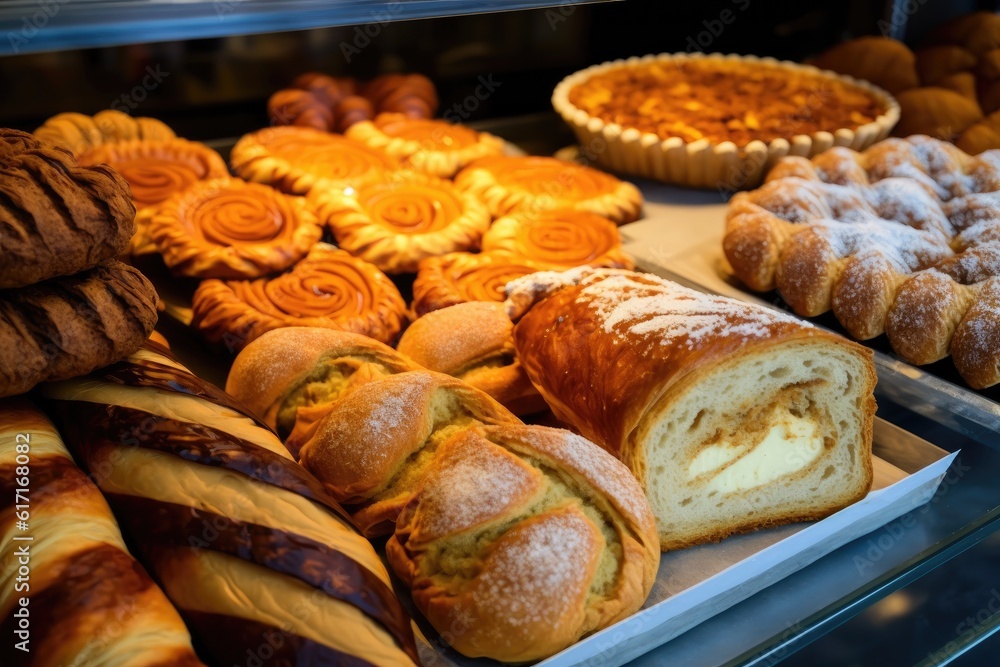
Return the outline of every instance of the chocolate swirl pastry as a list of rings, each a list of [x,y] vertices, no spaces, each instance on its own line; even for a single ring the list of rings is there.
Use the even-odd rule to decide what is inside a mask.
[[[483,237],[483,251],[508,250],[547,269],[562,269],[585,265],[619,268],[633,268],[633,263],[621,247],[621,238],[616,226],[611,220],[589,212],[570,209],[557,209],[549,211],[543,211],[534,216],[525,216],[515,213],[497,220]]]
[[[269,184],[289,194],[306,194],[314,187],[332,190],[342,190],[385,181],[388,173],[399,169],[399,163],[385,153],[344,137],[305,127],[282,126],[262,129],[242,137],[232,149],[231,160],[234,171],[247,180]]]
[[[476,198],[456,190],[449,182],[418,174],[396,177],[390,182],[361,187],[353,194],[316,190],[312,197],[321,220],[332,229],[339,246],[390,274],[414,272],[421,259],[450,252],[478,248],[482,235],[489,227],[491,219],[489,212]]]
[[[495,251],[476,254],[458,252],[427,259],[421,262],[413,287],[414,300],[413,307],[418,316],[453,305],[470,301],[489,301],[502,302],[506,299],[505,290],[507,283],[517,278],[539,271],[539,267],[528,260],[506,251]]]
[[[151,218],[149,233],[170,270],[180,275],[207,278],[254,278],[284,270],[303,257],[322,236],[322,228],[302,198],[288,196],[265,185],[245,182],[237,179],[219,179],[198,183],[174,196],[158,208]]]
[[[451,178],[461,169],[479,158],[502,154],[504,149],[503,141],[493,135],[478,132],[470,128],[440,120],[412,118],[402,113],[382,113],[372,121],[363,121],[352,125],[346,132],[346,136],[382,150],[401,161],[404,166],[438,177]]]
[[[123,358],[140,347],[155,326],[157,296],[151,284],[136,269],[114,260],[109,260],[92,269],[72,276],[58,278],[20,289],[0,291],[0,397],[24,393],[40,382],[75,377]]]
[[[232,350],[241,349],[267,331],[292,326],[329,328],[363,334],[385,343],[393,342],[406,321],[406,305],[394,284],[373,265],[326,244],[318,244],[292,270],[274,278],[249,281],[205,280],[196,291],[193,300],[193,324],[212,342],[221,342]]]
[[[61,113],[49,119],[34,132],[36,137],[50,144],[64,148],[78,155],[107,143],[131,140],[157,141],[174,139],[176,135],[167,125],[156,119],[145,117],[133,117],[123,112],[112,109],[105,109],[92,116],[73,112]]]
[[[479,197],[487,203],[494,217],[507,215],[514,211],[533,216],[544,210],[559,208],[569,208],[591,212],[609,218],[619,225],[639,219],[642,207],[642,196],[636,187],[601,171],[575,163],[548,157],[498,157],[481,158],[461,171],[455,179],[456,186]]]
[[[79,272],[117,255],[125,248],[134,230],[133,218],[135,213],[124,179],[108,167],[80,167],[70,153],[62,149],[45,146],[30,134],[14,130],[0,129],[0,247],[2,254],[0,265],[0,289],[24,286],[57,276]]]

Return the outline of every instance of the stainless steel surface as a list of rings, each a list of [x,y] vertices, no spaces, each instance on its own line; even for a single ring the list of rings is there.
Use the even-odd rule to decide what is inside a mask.
[[[394,21],[605,2],[609,0],[243,0],[6,0],[0,7],[0,55],[5,55],[153,42],[255,34],[349,25],[364,25],[358,41],[376,37],[384,24]]]

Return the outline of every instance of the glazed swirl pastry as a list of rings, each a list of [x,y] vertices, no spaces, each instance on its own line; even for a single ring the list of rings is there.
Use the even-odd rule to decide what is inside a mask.
[[[483,238],[483,251],[506,250],[533,262],[546,269],[570,268],[581,265],[600,266],[619,268],[633,268],[633,263],[621,247],[621,238],[616,225],[606,218],[589,212],[570,209],[556,209],[540,212],[534,216],[523,216],[517,213],[496,220]]]
[[[164,123],[153,118],[143,117],[133,117],[115,109],[105,109],[92,116],[73,112],[61,113],[49,119],[35,131],[35,136],[46,142],[66,149],[77,155],[107,143],[132,140],[159,141],[174,139],[176,134]]]
[[[211,342],[221,342],[231,350],[238,350],[267,331],[283,327],[322,327],[363,334],[383,342],[393,341],[406,321],[406,305],[394,284],[374,266],[343,251],[325,244],[316,244],[308,255],[288,272],[273,278],[263,278],[251,281],[234,281],[206,280],[197,289],[193,298],[193,323]]]
[[[340,247],[391,274],[414,272],[422,259],[451,252],[478,248],[482,235],[490,226],[491,217],[485,206],[468,194],[457,191],[449,182],[417,174],[395,177],[389,182],[362,186],[353,194],[321,190],[314,191],[311,200],[321,221],[332,229]]]
[[[635,186],[596,169],[548,157],[501,157],[482,158],[462,170],[455,179],[456,186],[482,199],[489,207],[494,217],[504,216],[516,210],[525,215],[534,216],[541,211],[558,208],[569,208],[596,213],[621,224],[637,220],[641,214],[642,196]]]
[[[503,140],[490,134],[478,132],[467,127],[439,120],[410,118],[400,113],[383,113],[371,121],[364,121],[354,124],[346,131],[346,135],[369,146],[380,149],[400,160],[404,166],[438,177],[451,178],[461,169],[479,158],[503,154]]]
[[[413,287],[413,308],[418,316],[446,307],[470,301],[487,301],[502,302],[506,298],[505,289],[508,282],[539,270],[535,264],[512,253],[501,251],[476,254],[458,252],[426,259],[420,263]]]
[[[322,236],[322,228],[303,199],[286,195],[265,185],[233,179],[220,179],[198,183],[176,195],[159,207],[151,219],[149,231],[166,264],[176,274],[193,277],[237,279],[254,278],[284,270],[303,257]]]
[[[243,136],[232,149],[231,162],[236,173],[247,180],[269,184],[289,194],[305,194],[315,187],[325,190],[341,190],[385,181],[388,173],[398,169],[400,163],[383,152],[347,138],[306,127],[280,126],[260,130]]]
[[[127,183],[109,167],[80,167],[72,155],[63,149],[45,146],[29,134],[13,130],[0,129],[0,285],[0,289],[24,286],[50,278],[82,271],[118,254],[125,248],[135,229],[133,221],[135,210],[129,198]]]

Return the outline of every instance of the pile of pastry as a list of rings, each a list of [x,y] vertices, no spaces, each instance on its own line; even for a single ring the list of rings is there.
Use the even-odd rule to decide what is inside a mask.
[[[157,121],[137,120],[151,137],[122,139],[100,133],[108,111],[91,118],[77,114],[58,115],[37,131],[40,137],[74,151],[85,164],[106,163],[121,173],[132,187],[138,229],[131,243],[132,255],[159,254],[172,274],[201,280],[193,295],[193,323],[209,340],[237,351],[266,331],[283,326],[315,326],[354,331],[391,344],[415,316],[466,301],[502,301],[505,282],[533,271],[582,265],[631,267],[631,260],[623,253],[617,225],[639,218],[643,201],[636,187],[587,166],[543,157],[507,157],[501,139],[463,126],[389,112],[354,124],[342,135],[303,126],[272,126],[239,139],[231,154],[232,176],[220,156],[208,146],[176,138]],[[412,282],[414,301],[406,304],[398,286]]]

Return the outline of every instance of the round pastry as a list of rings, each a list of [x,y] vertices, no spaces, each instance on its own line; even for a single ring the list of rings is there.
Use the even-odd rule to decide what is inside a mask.
[[[539,270],[533,263],[512,253],[499,251],[476,254],[458,252],[426,259],[421,262],[413,286],[413,309],[418,316],[450,306],[470,301],[487,301],[502,302],[506,298],[505,289],[508,282]]]
[[[347,138],[306,127],[280,126],[263,129],[243,136],[232,149],[231,162],[236,173],[247,180],[269,184],[289,194],[306,194],[314,187],[329,190],[343,190],[386,180],[387,174],[399,168],[398,162],[383,152]]]
[[[128,185],[120,175],[107,166],[80,167],[71,153],[63,149],[44,145],[30,134],[14,130],[0,129],[0,285],[0,289],[24,286],[57,276],[75,273],[89,268],[122,252],[133,234],[135,209],[129,197]]]
[[[314,246],[307,256],[289,271],[277,277],[245,281],[205,280],[196,290],[193,300],[193,323],[211,342],[221,342],[231,350],[239,350],[267,331],[292,326],[329,328],[363,334],[386,343],[395,340],[406,320],[406,305],[394,284],[374,266],[330,245],[321,243]]]
[[[451,178],[461,169],[479,158],[503,154],[504,147],[503,140],[492,135],[475,131],[470,128],[440,120],[412,119],[401,113],[383,113],[371,121],[362,121],[351,126],[346,132],[347,136],[384,151],[401,161],[404,166],[442,178]]]
[[[482,245],[483,251],[502,250],[510,251],[547,269],[561,269],[585,265],[631,269],[634,265],[621,246],[621,237],[615,224],[606,218],[589,212],[570,209],[554,209],[527,216],[516,212],[508,216],[496,220],[483,237]]]
[[[610,219],[619,224],[638,220],[642,207],[642,196],[635,186],[598,170],[578,164],[547,157],[513,157],[495,156],[478,160],[461,171],[454,180],[457,187],[482,199],[489,207],[494,217],[506,215],[516,210],[532,215],[544,210],[559,208],[570,208],[592,212]]]
[[[0,292],[0,397],[24,393],[40,382],[76,377],[119,360],[137,350],[151,333],[156,322],[157,295],[152,286],[138,270],[114,260],[108,260],[91,269],[18,289]]]
[[[414,272],[422,259],[455,251],[477,249],[483,234],[490,226],[491,217],[486,207],[473,196],[456,190],[450,182],[419,174],[412,173],[394,178],[388,182],[365,185],[350,193],[320,190],[314,191],[311,198],[320,220],[330,227],[340,247],[391,274]]]
[[[266,185],[226,178],[197,183],[163,203],[151,217],[149,233],[167,265],[175,274],[203,278],[255,278],[286,269],[306,255],[322,235],[322,228],[303,198],[286,195]]]
[[[133,117],[115,109],[105,109],[92,116],[73,112],[61,113],[49,119],[35,131],[36,137],[48,143],[65,148],[77,155],[107,143],[130,140],[161,141],[175,138],[175,133],[167,125],[156,119],[144,117]]]
[[[428,313],[415,321],[404,333],[397,346],[397,350],[425,368],[458,378],[488,394],[516,415],[536,414],[548,407],[528,378],[515,355],[513,339],[513,326],[502,303],[480,301],[463,303]]]

